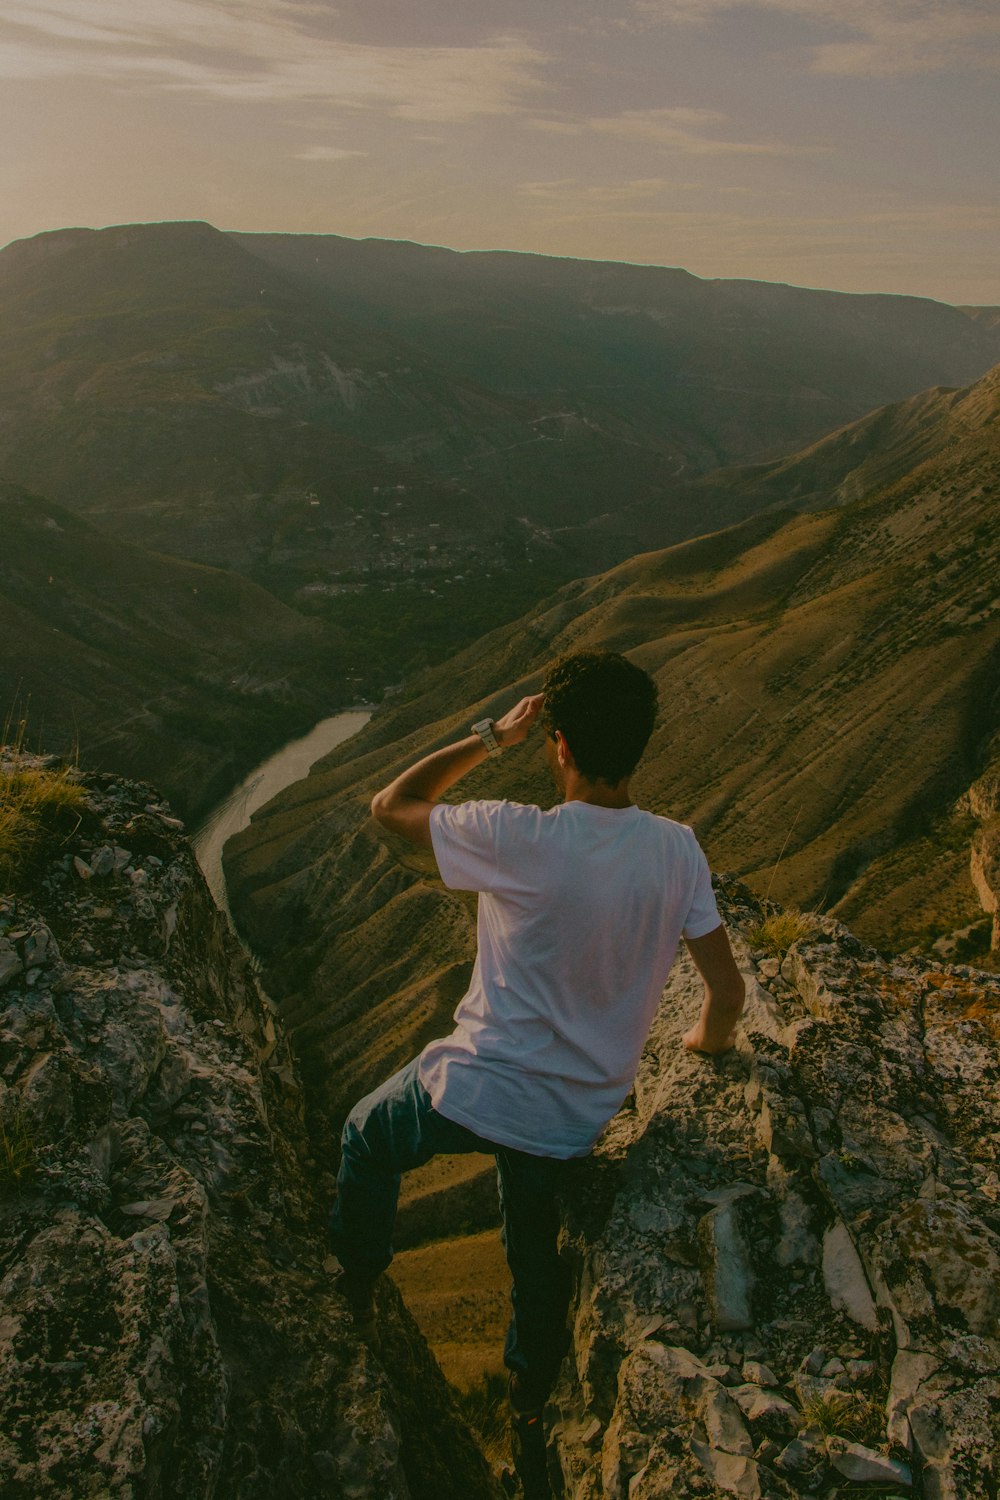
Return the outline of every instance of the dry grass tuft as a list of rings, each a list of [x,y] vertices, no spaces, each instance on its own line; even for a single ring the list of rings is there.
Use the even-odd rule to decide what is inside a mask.
[[[68,814],[78,815],[85,802],[85,790],[73,780],[71,768],[51,769],[22,765],[15,759],[0,767],[0,878],[8,879],[36,846],[42,833]]]
[[[805,1401],[800,1409],[807,1426],[815,1427],[828,1436],[834,1435],[871,1446],[877,1446],[884,1440],[885,1422],[885,1405],[873,1396],[854,1392],[831,1391]]]
[[[747,939],[751,946],[775,955],[784,954],[793,943],[809,936],[815,931],[817,925],[815,917],[792,906],[780,912],[773,913],[747,931]]]
[[[486,1373],[479,1382],[465,1390],[453,1390],[455,1401],[464,1419],[478,1436],[480,1446],[488,1462],[496,1471],[510,1459],[510,1411],[507,1395],[506,1373]]]

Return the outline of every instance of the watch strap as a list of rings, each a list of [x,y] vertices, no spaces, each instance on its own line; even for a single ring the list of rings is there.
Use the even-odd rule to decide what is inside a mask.
[[[471,726],[473,732],[479,736],[489,754],[497,753],[502,749],[494,733],[494,723],[492,719],[487,718],[475,723]]]

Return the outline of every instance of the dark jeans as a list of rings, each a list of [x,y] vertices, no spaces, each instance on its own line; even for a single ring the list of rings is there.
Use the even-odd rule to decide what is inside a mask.
[[[520,1375],[539,1401],[548,1394],[567,1346],[566,1319],[569,1291],[568,1273],[556,1254],[559,1216],[555,1195],[569,1164],[562,1160],[534,1156],[495,1144],[437,1113],[417,1076],[417,1059],[355,1105],[344,1127],[336,1198],[330,1217],[330,1241],[334,1252],[348,1273],[374,1277],[389,1265],[393,1255],[391,1240],[402,1173],[423,1164],[439,1153],[483,1152],[495,1154],[503,1225],[501,1237],[512,1278],[512,1315],[503,1352],[506,1366]]]

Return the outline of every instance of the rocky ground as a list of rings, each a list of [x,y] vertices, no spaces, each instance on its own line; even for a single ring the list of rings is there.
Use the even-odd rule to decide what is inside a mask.
[[[0,1493],[12,1500],[96,1497],[331,1497],[335,1500],[458,1500],[495,1494],[493,1478],[452,1405],[447,1386],[391,1284],[380,1292],[380,1352],[360,1344],[324,1267],[323,1204],[317,1199],[293,1061],[244,957],[214,907],[177,821],[148,787],[106,777],[86,779],[87,805],[69,837],[41,851],[28,879],[0,904]]]
[[[0,905],[0,1490],[13,1500],[324,1496],[334,1500],[496,1500],[496,1483],[455,1409],[447,1386],[391,1282],[380,1290],[378,1349],[359,1344],[324,1266],[322,1168],[306,1129],[295,1061],[243,954],[214,910],[178,822],[147,786],[87,777],[85,806]],[[564,1248],[576,1276],[572,1347],[548,1412],[553,1491],[564,1500],[882,1495],[940,1500],[995,1498],[1000,1482],[1000,978],[967,967],[879,957],[831,918],[811,919],[781,938],[744,886],[722,879],[719,892],[751,990],[738,1050],[716,1061],[685,1054],[679,1039],[700,1003],[697,975],[680,961],[665,992],[632,1097],[577,1175],[566,1205]]]
[[[1000,980],[972,969],[881,959],[832,919],[820,919],[781,956],[741,941],[762,915],[744,887],[723,884],[724,906],[751,989],[737,1052],[715,1061],[686,1055],[679,1040],[697,1009],[700,982],[688,963],[676,967],[647,1047],[634,1095],[581,1173],[567,1217],[567,1243],[578,1281],[573,1350],[552,1401],[550,1455],[556,1493],[583,1500],[647,1500],[667,1496],[922,1496],[929,1500],[977,1500],[996,1495],[1000,1481],[1000,1046]]]

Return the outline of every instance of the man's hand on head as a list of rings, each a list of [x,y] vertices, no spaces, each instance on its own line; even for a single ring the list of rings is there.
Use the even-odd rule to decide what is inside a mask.
[[[510,710],[494,722],[493,731],[498,743],[505,749],[524,740],[538,718],[541,711],[543,700],[543,694],[535,694],[523,698]]]
[[[431,846],[430,816],[437,799],[465,774],[481,762],[485,753],[482,741],[475,733],[455,744],[446,746],[425,756],[413,766],[403,772],[372,798],[371,813],[383,827],[418,844]],[[541,712],[542,694],[525,697],[493,724],[494,735],[501,747],[505,749],[524,740]]]

